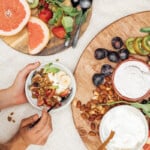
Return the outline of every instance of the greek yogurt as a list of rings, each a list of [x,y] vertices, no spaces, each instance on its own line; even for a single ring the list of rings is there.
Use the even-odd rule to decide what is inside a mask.
[[[116,132],[115,133],[114,137],[111,140],[107,146],[107,150],[141,150],[143,146],[147,140],[148,136],[148,125],[146,120],[144,116],[141,112],[141,111],[131,106],[126,105],[122,105],[113,108],[106,113],[102,119],[99,130],[101,139],[103,143],[106,139],[107,139],[111,132],[112,131]]]
[[[143,72],[148,72],[149,70],[148,66],[145,64],[139,61],[135,61],[137,60],[133,61],[127,61],[123,63],[116,69],[114,77],[114,83],[115,87],[120,94],[125,97],[134,99],[139,98],[143,96],[147,93],[150,88],[150,80],[144,76]]]

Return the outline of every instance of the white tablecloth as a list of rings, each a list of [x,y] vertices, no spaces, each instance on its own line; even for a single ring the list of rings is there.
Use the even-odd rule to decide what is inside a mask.
[[[75,49],[70,48],[60,53],[50,56],[29,56],[18,52],[9,47],[4,43],[0,39],[0,89],[8,87],[13,82],[15,77],[19,70],[23,68],[27,64],[34,61],[39,60],[42,62],[49,61],[54,61],[57,59],[66,66],[73,71],[74,70],[79,59],[84,49],[93,37],[105,27],[114,21],[124,16],[134,13],[143,11],[150,10],[150,0],[123,0],[125,1],[119,0],[94,0],[93,5],[93,12],[91,20],[89,26],[84,34],[80,39],[78,45]],[[40,149],[45,150],[86,150],[86,149],[75,128],[72,117],[71,107],[69,106],[60,112],[52,113],[53,129],[53,133],[49,137],[47,142],[45,146],[41,147],[32,145],[28,147],[28,150],[36,150]],[[5,109],[0,112],[0,142],[4,142],[6,141],[15,134],[19,126],[21,119],[25,117],[29,116],[37,112],[40,113],[28,104],[17,106]],[[11,112],[14,112],[13,118],[17,121],[14,123],[8,122],[7,117]]]

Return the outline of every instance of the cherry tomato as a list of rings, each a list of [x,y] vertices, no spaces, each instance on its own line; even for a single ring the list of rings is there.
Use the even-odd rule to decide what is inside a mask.
[[[38,97],[37,104],[38,106],[42,106],[44,103],[44,99],[43,101],[42,97]]]
[[[71,90],[69,89],[67,89],[61,93],[60,96],[62,97],[66,97],[70,94]]]

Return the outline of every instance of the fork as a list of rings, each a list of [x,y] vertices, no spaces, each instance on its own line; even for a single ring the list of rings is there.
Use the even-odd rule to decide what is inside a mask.
[[[94,0],[80,0],[79,3],[80,6],[82,11],[82,16],[81,14],[80,20],[74,35],[72,43],[72,47],[75,48],[78,42],[79,38],[79,36],[81,28],[82,22],[83,24],[84,15],[87,11],[92,5],[92,1]]]
[[[33,128],[41,119],[41,117],[39,117],[36,121],[29,125],[29,128]],[[54,105],[47,110],[47,113],[49,113],[54,107],[55,109],[56,104]]]
[[[29,125],[29,128],[33,128],[41,119],[41,117],[39,117],[36,121]],[[55,102],[55,105],[54,105],[47,110],[47,114],[48,113],[54,108],[55,108],[57,104]],[[70,93],[67,97],[61,98],[63,99],[59,102],[61,103],[67,100],[68,97],[70,96],[71,92]]]

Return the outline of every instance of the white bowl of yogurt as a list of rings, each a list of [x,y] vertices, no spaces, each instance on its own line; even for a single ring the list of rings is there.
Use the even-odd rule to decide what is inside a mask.
[[[113,83],[114,89],[118,95],[122,98],[126,100],[132,101],[136,101],[144,99],[149,93],[150,87],[150,80],[149,67],[147,64],[140,60],[136,59],[128,59],[119,64],[115,70],[113,74]]]
[[[54,107],[52,106],[55,105],[55,107],[51,110],[53,111],[57,111],[62,109],[69,105],[72,101],[75,95],[76,91],[76,84],[75,79],[72,73],[68,68],[63,65],[59,63],[53,62],[48,62],[43,64],[35,70],[30,73],[27,78],[25,86],[25,90],[26,96],[30,104],[35,108],[41,110],[46,106],[48,108]],[[36,75],[37,81],[33,81],[35,77]],[[39,77],[41,79],[38,79],[38,75]],[[57,105],[54,103],[58,103]],[[41,80],[43,81],[38,81]]]
[[[109,110],[103,117],[100,124],[99,131],[100,137],[102,142],[104,142],[109,136],[112,130],[113,131],[115,132],[114,136],[110,141],[107,146],[107,150],[141,150],[148,138],[148,124],[146,120],[144,115],[142,114],[140,110],[131,106],[125,105],[120,105],[122,106],[117,106]]]

